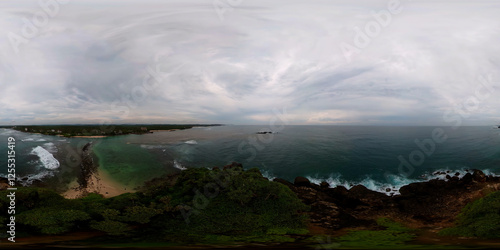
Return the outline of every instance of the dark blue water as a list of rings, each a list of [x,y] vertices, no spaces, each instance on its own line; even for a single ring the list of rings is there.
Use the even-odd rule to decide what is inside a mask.
[[[101,140],[95,150],[102,168],[116,176],[118,181],[125,183],[131,182],[136,183],[182,168],[223,166],[233,161],[242,162],[245,168],[259,168],[267,177],[277,177],[292,180],[297,176],[306,176],[317,182],[326,181],[333,185],[343,185],[348,187],[360,183],[374,190],[384,191],[387,187],[397,189],[401,186],[412,182],[445,177],[432,174],[437,171],[450,171],[450,175],[458,171],[462,176],[469,169],[480,169],[492,174],[500,174],[500,130],[492,127],[460,127],[456,129],[448,127],[320,126],[288,126],[280,128],[272,134],[258,135],[256,131],[267,130],[265,126],[224,126],[220,127],[198,128],[183,131],[163,132],[139,136],[135,135],[108,138]]]

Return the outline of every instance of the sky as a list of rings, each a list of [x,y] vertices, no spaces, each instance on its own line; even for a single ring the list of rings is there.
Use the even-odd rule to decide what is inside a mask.
[[[286,124],[379,125],[494,125],[500,123],[500,14],[500,1],[344,0],[307,1],[285,0],[180,0],[176,1],[60,0],[42,0],[38,1],[0,0],[0,125],[17,124],[184,123],[270,124],[278,120]]]

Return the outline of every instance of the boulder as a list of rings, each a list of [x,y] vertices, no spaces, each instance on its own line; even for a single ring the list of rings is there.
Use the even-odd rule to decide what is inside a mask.
[[[228,169],[237,168],[243,168],[243,165],[241,163],[233,162],[232,163],[227,165],[223,167],[224,170]]]
[[[292,190],[296,189],[295,188],[294,184],[284,179],[278,178],[273,179],[274,182],[277,182],[282,184],[288,187]]]
[[[472,176],[474,181],[479,182],[485,182],[487,180],[487,176],[480,170],[475,169],[473,172]]]
[[[323,180],[320,184],[320,187],[324,189],[331,187],[330,186],[330,184],[324,181]]]
[[[294,181],[294,185],[298,187],[300,186],[304,186],[308,187],[312,186],[310,181],[307,178],[299,176],[300,177],[296,177]]]

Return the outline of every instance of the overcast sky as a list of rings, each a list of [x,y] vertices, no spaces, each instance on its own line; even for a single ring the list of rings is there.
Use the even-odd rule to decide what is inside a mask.
[[[0,1],[0,124],[103,123],[194,123],[267,124],[276,120],[276,111],[284,112],[289,124],[434,125],[454,125],[460,121],[467,125],[491,125],[500,123],[500,47],[500,1],[422,1],[418,0],[312,1],[229,0],[129,1],[59,1],[52,0],[32,1]]]

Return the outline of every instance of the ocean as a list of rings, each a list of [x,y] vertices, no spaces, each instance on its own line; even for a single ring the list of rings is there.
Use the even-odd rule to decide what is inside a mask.
[[[436,178],[445,179],[446,174],[463,176],[472,169],[479,169],[490,175],[500,175],[500,128],[485,126],[470,127],[394,126],[283,126],[271,131],[267,126],[229,126],[197,127],[187,130],[156,132],[152,134],[119,136],[104,138],[67,138],[25,133],[7,129],[0,129],[1,166],[7,165],[7,139],[10,135],[16,138],[17,172],[20,183],[28,184],[38,179],[48,183],[50,187],[63,188],[77,177],[80,150],[86,143],[91,142],[100,167],[119,183],[133,188],[150,179],[189,168],[207,168],[220,167],[235,161],[243,164],[246,169],[259,168],[265,177],[272,179],[277,177],[293,181],[296,176],[305,176],[315,183],[326,181],[332,186],[342,185],[349,188],[360,183],[370,189],[388,194],[397,194],[400,187],[407,184]],[[0,175],[6,176],[8,170],[3,166]],[[272,133],[256,134],[263,131]]]

